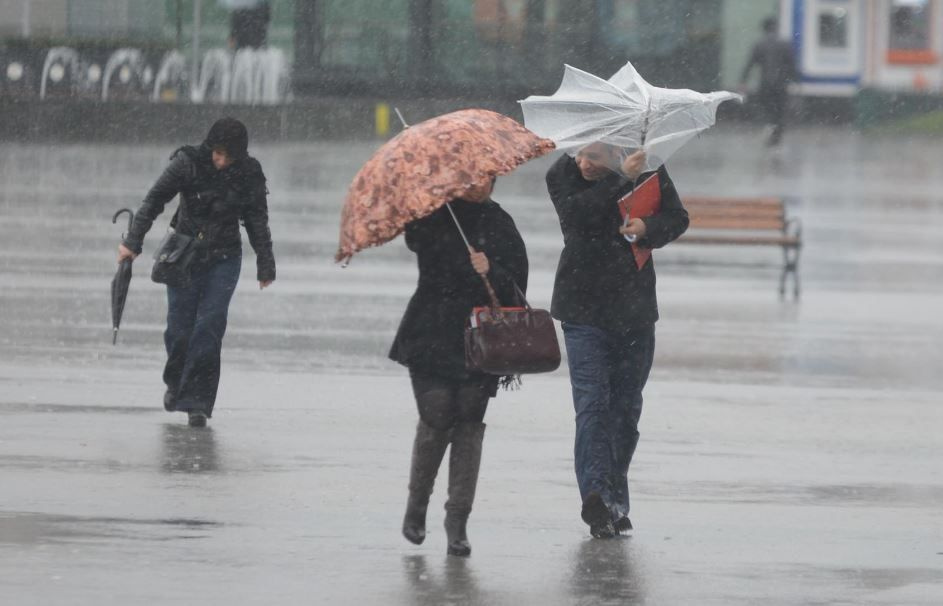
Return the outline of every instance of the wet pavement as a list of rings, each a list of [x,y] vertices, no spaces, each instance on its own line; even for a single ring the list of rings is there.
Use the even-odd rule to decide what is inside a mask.
[[[260,147],[256,152],[269,175],[279,281],[262,293],[254,282],[254,256],[247,252],[226,339],[219,405],[208,430],[193,430],[160,407],[164,294],[148,280],[149,261],[138,262],[118,346],[112,347],[107,293],[120,226],[109,223],[114,209],[136,205],[167,160],[165,147],[0,146],[0,526],[0,602],[14,604],[293,603],[438,604],[943,604],[943,415],[939,403],[943,380],[943,244],[943,153],[934,141],[877,139],[837,130],[795,131],[779,151],[764,150],[757,131],[719,128],[686,146],[668,166],[681,194],[782,195],[803,223],[802,299],[778,300],[778,250],[676,245],[656,252],[662,322],[632,478],[634,534],[614,541],[593,541],[582,524],[572,468],[572,415],[566,371],[525,378],[523,390],[500,394],[490,407],[480,487],[469,530],[474,552],[469,560],[445,557],[441,482],[432,500],[427,542],[417,548],[399,537],[414,412],[408,378],[384,356],[415,280],[413,260],[400,241],[363,253],[346,270],[333,265],[339,207],[348,181],[375,143],[325,143]],[[527,242],[532,264],[531,303],[546,307],[561,241],[541,178],[549,160],[540,160],[499,182],[495,197],[512,213]],[[149,256],[170,216],[165,214],[144,245]]]

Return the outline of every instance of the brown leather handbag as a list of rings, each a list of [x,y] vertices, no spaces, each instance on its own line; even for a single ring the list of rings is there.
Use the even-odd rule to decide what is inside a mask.
[[[553,371],[560,366],[561,354],[553,321],[548,311],[530,307],[518,286],[514,285],[521,304],[517,307],[501,307],[489,282],[485,280],[492,306],[474,308],[464,335],[466,367],[471,370],[502,376]]]

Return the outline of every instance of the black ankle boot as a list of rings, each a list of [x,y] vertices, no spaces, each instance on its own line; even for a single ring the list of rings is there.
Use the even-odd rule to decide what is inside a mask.
[[[447,513],[444,524],[448,540],[447,551],[447,555],[468,557],[471,553],[471,546],[468,540],[466,529],[468,516],[464,515]]]

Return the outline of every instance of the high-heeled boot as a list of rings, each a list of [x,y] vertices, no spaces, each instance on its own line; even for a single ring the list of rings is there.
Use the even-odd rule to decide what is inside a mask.
[[[467,522],[474,501],[481,460],[483,439],[486,425],[482,423],[461,423],[454,427],[452,433],[452,445],[450,450],[448,500],[445,506],[446,511],[445,526],[448,544],[447,551],[448,555],[463,556],[470,555],[471,549],[466,530]]]
[[[426,535],[426,513],[429,500],[438,470],[449,442],[449,432],[433,428],[420,420],[417,424],[410,469],[409,492],[402,530],[403,537],[415,544],[422,544]]]

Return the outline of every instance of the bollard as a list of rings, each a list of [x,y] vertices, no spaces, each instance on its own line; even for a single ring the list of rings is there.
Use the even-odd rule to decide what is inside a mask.
[[[375,108],[375,132],[378,137],[385,137],[389,134],[390,128],[390,109],[388,104],[384,103],[378,103]]]

